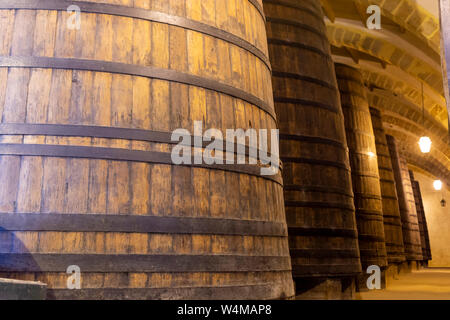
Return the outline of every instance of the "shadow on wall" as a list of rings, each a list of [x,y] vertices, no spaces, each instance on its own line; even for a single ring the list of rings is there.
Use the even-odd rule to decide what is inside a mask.
[[[415,171],[414,173],[416,181],[419,181],[424,205],[425,214],[427,221],[432,255],[432,259],[429,263],[429,267],[450,267],[450,251],[449,247],[450,243],[450,192],[448,189],[440,191],[434,190],[433,185],[434,179],[428,176]],[[441,207],[441,201],[444,197],[447,203],[445,207]]]

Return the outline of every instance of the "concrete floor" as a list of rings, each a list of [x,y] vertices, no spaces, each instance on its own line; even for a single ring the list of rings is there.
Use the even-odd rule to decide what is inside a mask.
[[[398,280],[392,280],[389,286],[384,290],[376,290],[368,292],[359,293],[357,298],[364,300],[450,300],[450,268],[428,268],[405,274],[401,274]]]

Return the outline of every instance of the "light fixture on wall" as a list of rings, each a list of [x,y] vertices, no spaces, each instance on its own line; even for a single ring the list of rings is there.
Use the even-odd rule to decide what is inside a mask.
[[[433,186],[436,191],[438,191],[442,190],[443,185],[441,180],[436,180],[433,182]]]
[[[436,180],[433,182],[433,186],[436,191],[441,191],[443,188],[443,184],[441,180]],[[442,207],[446,207],[446,200],[444,198],[444,192],[442,195],[442,201],[441,199],[440,203]]]
[[[432,143],[431,139],[427,136],[424,136],[420,138],[419,142],[419,146],[422,153],[429,153],[431,150]],[[421,83],[422,93],[422,115],[423,127],[425,127],[425,115],[424,96],[424,91],[423,82]]]
[[[432,142],[430,138],[426,136],[422,137],[421,137],[419,141],[419,145],[422,153],[428,153],[432,150],[431,149]]]

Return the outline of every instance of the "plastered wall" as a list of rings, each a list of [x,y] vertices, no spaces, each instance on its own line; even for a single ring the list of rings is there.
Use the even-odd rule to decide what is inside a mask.
[[[433,183],[435,179],[421,173],[414,171],[415,180],[419,181],[420,185],[429,232],[431,249],[433,258],[428,265],[431,267],[450,267],[450,192],[448,188],[442,191],[436,191],[433,187]],[[440,203],[443,197],[447,202],[447,207],[442,207]]]

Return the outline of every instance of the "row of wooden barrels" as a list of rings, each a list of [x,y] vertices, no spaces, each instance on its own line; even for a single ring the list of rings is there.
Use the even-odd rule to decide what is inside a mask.
[[[395,139],[384,134],[380,112],[369,108],[360,72],[343,65],[333,65],[319,0],[294,0],[166,1],[24,1],[0,1],[0,127],[0,277],[45,281],[51,299],[278,299],[295,296],[292,278],[354,277],[370,264],[384,268],[389,263],[429,259],[429,247],[422,249],[426,226],[418,188],[411,183],[405,163],[397,151]],[[173,164],[171,155],[174,145],[170,134],[179,127],[196,134],[193,122],[201,120],[205,128],[230,129],[279,129],[282,171],[272,176],[262,175],[260,165],[228,165],[217,163]],[[68,5],[77,5],[81,12],[67,12]],[[193,147],[192,154],[204,151]]]

